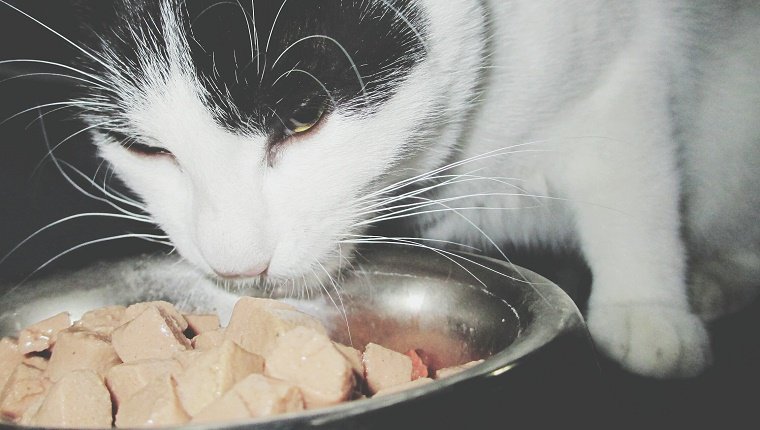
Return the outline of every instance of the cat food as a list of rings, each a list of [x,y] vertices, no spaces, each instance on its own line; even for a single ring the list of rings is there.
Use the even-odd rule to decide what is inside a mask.
[[[189,423],[210,423],[264,417],[329,406],[365,397],[385,395],[432,382],[431,374],[439,377],[461,370],[463,366],[433,372],[425,363],[423,351],[413,350],[403,354],[373,343],[368,344],[363,352],[331,340],[319,321],[289,305],[275,300],[243,298],[236,303],[228,325],[223,328],[217,315],[184,315],[168,302],[145,302],[126,307],[114,306],[91,310],[73,323],[68,313],[62,313],[30,326],[20,332],[18,339],[4,338],[0,340],[0,414],[3,419],[22,425],[81,428],[174,426]]]
[[[71,325],[70,316],[68,313],[64,312],[30,326],[20,332],[18,338],[18,344],[19,352],[25,354],[35,352],[40,352],[49,349],[55,342],[58,333]]]

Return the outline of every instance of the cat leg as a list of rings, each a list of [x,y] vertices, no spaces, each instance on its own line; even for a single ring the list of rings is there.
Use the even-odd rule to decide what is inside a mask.
[[[640,172],[622,172],[611,169],[605,183],[582,191],[575,196],[584,196],[587,202],[604,202],[603,206],[589,203],[575,203],[575,210],[580,246],[592,270],[593,281],[587,314],[588,327],[599,349],[631,372],[654,377],[688,377],[697,375],[712,361],[708,334],[702,321],[690,310],[685,279],[685,253],[680,234],[677,179],[668,175],[639,182],[635,178]],[[627,178],[629,187],[616,182]],[[650,185],[649,189],[643,189],[641,183]],[[624,163],[619,170],[628,170]]]

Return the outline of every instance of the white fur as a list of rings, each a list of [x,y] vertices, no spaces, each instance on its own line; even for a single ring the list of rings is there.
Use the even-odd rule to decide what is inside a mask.
[[[690,69],[688,47],[698,32],[680,2],[578,0],[562,2],[523,0],[419,0],[429,17],[427,57],[376,115],[357,119],[338,111],[330,116],[317,135],[287,143],[273,167],[266,166],[264,136],[236,136],[216,126],[201,102],[200,87],[179,63],[188,59],[176,54],[174,68],[155,72],[154,87],[135,97],[128,119],[144,135],[176,154],[176,160],[137,157],[110,141],[103,145],[103,154],[138,193],[184,257],[207,272],[244,274],[266,266],[273,279],[300,278],[340,264],[338,240],[357,231],[362,196],[396,181],[434,169],[445,160],[462,160],[511,146],[509,153],[469,162],[448,173],[471,174],[473,179],[441,188],[437,197],[462,210],[417,217],[423,237],[478,245],[511,242],[519,245],[580,246],[595,276],[588,312],[589,327],[600,348],[630,370],[653,376],[691,376],[710,363],[709,341],[702,322],[690,311],[687,293],[687,253],[680,230],[685,222],[686,239],[698,259],[736,256],[737,265],[757,271],[760,230],[753,221],[760,206],[756,193],[760,104],[757,56],[750,60],[747,47],[757,53],[758,21],[750,16],[731,28],[736,34],[717,41],[702,63]],[[674,105],[674,77],[705,96]],[[411,145],[408,139],[423,125],[434,125]],[[685,196],[686,217],[681,219],[680,204]],[[689,110],[674,116],[674,106]],[[180,47],[182,35],[174,33]]]

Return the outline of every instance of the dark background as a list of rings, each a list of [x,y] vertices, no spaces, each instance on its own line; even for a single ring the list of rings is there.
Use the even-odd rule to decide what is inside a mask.
[[[603,379],[607,385],[603,394],[612,404],[599,408],[597,413],[614,418],[615,427],[649,426],[656,428],[669,424],[679,427],[716,425],[722,428],[757,428],[756,410],[760,407],[760,335],[760,302],[744,311],[711,324],[716,364],[702,376],[691,380],[656,381],[627,374],[600,356],[599,363]],[[47,154],[43,125],[52,146],[84,127],[71,108],[46,114],[42,123],[38,116],[54,108],[42,108],[10,119],[0,125],[0,258],[37,229],[64,217],[85,212],[115,212],[108,205],[85,196],[66,181]],[[55,226],[26,243],[0,265],[0,283],[19,282],[56,255],[87,241],[133,232],[155,232],[154,228],[141,223],[97,217],[88,217]],[[29,63],[8,63],[0,66],[0,122],[18,112],[40,104],[63,101],[76,94],[69,79],[49,76],[31,76],[15,78],[26,73],[57,72],[63,70]],[[71,64],[75,49],[27,18],[0,4],[0,61],[11,59],[37,59]],[[515,262],[532,269],[555,281],[571,295],[582,310],[588,293],[590,275],[582,260],[577,255],[556,255],[533,250],[511,250]],[[35,276],[57,269],[83,266],[96,260],[114,258],[145,252],[159,252],[167,250],[159,245],[135,239],[127,239],[85,247],[56,260]],[[85,133],[69,140],[55,151],[56,156],[73,164],[91,177],[97,170],[101,181],[108,167],[101,165]],[[40,20],[66,35],[71,35],[76,18],[64,1],[15,1]],[[92,194],[101,196],[96,189],[79,178],[77,182]],[[583,387],[578,387],[578,395],[592,397]],[[109,185],[120,188],[118,181],[109,176]]]

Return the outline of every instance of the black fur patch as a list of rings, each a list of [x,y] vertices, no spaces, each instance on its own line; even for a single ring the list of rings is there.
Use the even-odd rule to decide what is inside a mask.
[[[183,31],[194,70],[207,95],[205,101],[219,124],[236,133],[263,132],[276,141],[286,134],[284,124],[303,102],[328,104],[328,110],[337,108],[368,115],[391,96],[416,63],[425,58],[425,23],[422,13],[412,0],[225,0],[219,1],[197,0],[121,0],[116,2],[90,1],[85,5],[93,25],[91,47],[100,53],[109,48],[116,56],[106,62],[119,61],[117,65],[135,88],[140,88],[144,78],[144,64],[136,44],[147,45],[152,53],[167,61],[164,23],[161,18],[161,5],[169,4]],[[122,95],[96,90],[95,96],[115,104],[123,104]],[[100,75],[108,76],[107,67],[84,58]]]

